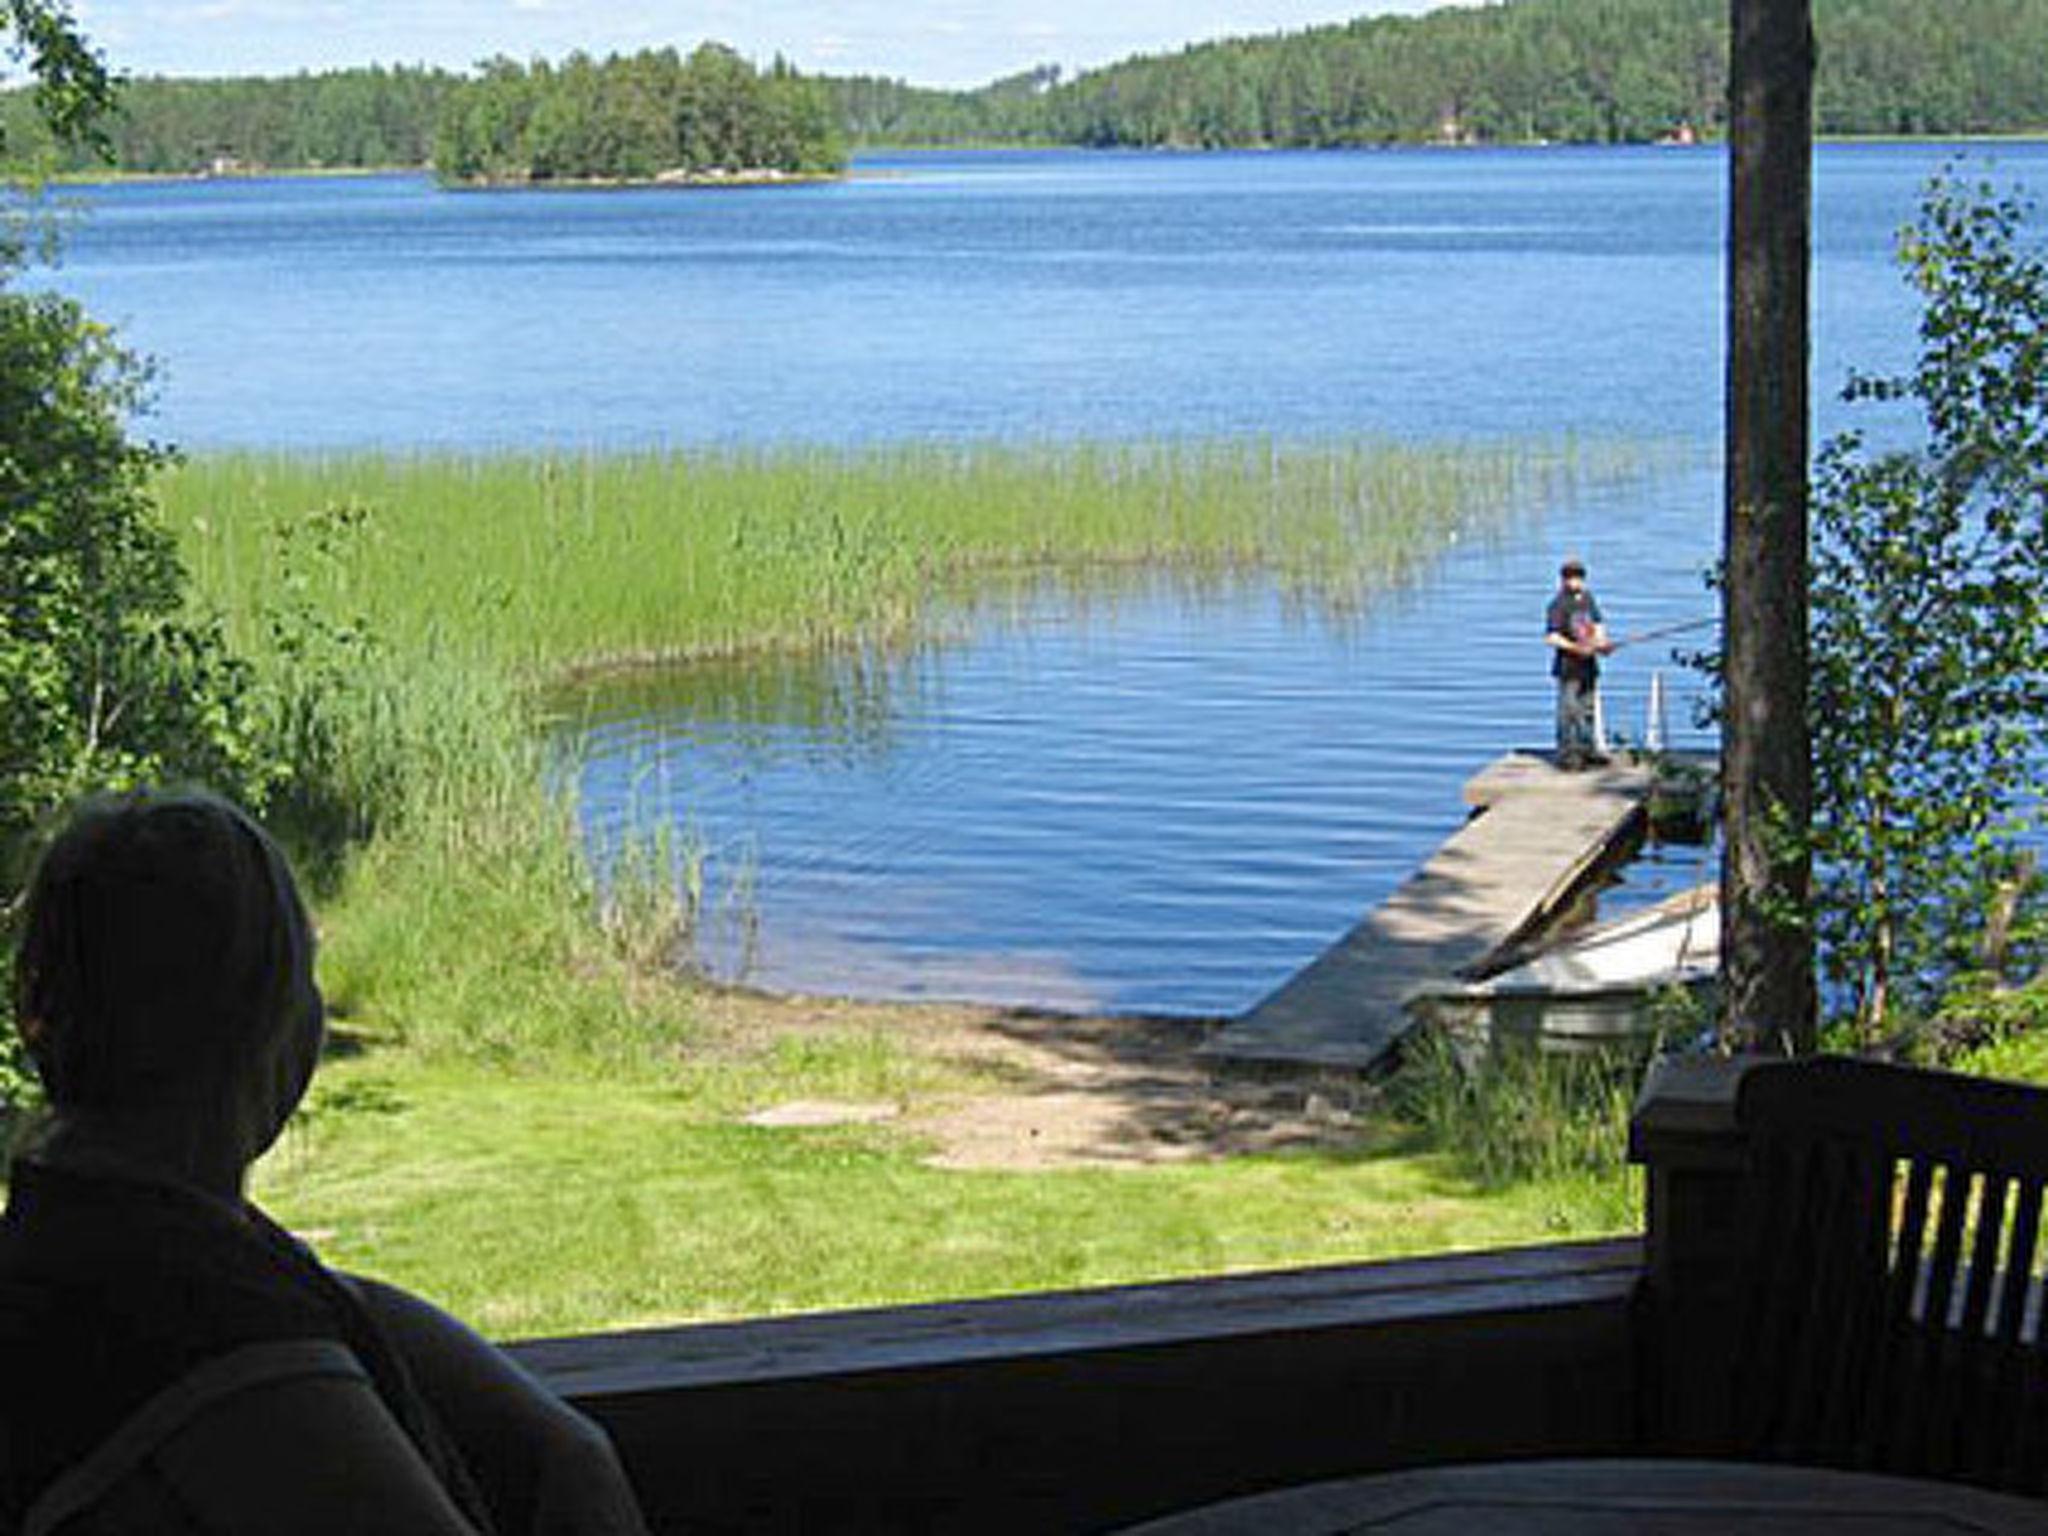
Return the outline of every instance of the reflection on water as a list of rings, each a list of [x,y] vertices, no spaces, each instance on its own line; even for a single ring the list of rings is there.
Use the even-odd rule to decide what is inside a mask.
[[[958,997],[1064,1008],[1229,1014],[1250,1005],[1344,932],[1459,823],[1461,783],[1506,748],[1546,744],[1552,708],[1540,616],[1554,573],[1553,540],[1591,550],[1608,615],[1624,629],[1671,622],[1699,604],[1697,539],[1674,533],[1672,509],[1713,494],[1708,474],[1660,490],[1596,493],[1507,540],[1458,544],[1408,587],[1347,611],[1247,578],[1203,585],[1133,576],[1075,592],[1026,581],[977,606],[944,642],[918,652],[727,661],[605,679],[560,700],[588,829],[601,862],[631,829],[670,825],[701,862],[705,895],[698,961],[712,973],[783,990],[905,998]],[[1673,724],[1686,720],[1684,681],[1648,646],[1617,656],[1608,676],[1613,723],[1624,728],[1660,665],[1674,691]],[[1634,867],[1602,912],[1653,899],[1698,877],[1692,850],[1671,850],[1668,874],[1655,861]]]
[[[737,751],[764,759],[793,750],[808,759],[857,759],[887,752],[895,714],[916,711],[922,685],[932,666],[932,649],[905,651],[879,647],[821,654],[781,654],[711,658],[681,666],[605,671],[558,688],[548,710],[569,730],[599,734],[644,731],[660,734],[689,730],[691,722],[712,722]]]

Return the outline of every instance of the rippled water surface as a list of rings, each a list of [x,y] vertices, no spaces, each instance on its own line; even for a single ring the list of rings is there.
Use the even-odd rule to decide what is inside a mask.
[[[1448,553],[1429,580],[1348,620],[1331,620],[1260,587],[1196,595],[1154,582],[1109,605],[1047,595],[965,640],[905,659],[712,666],[619,681],[562,701],[587,727],[578,734],[585,813],[602,847],[630,827],[669,822],[706,867],[700,959],[716,972],[793,990],[978,998],[1059,1007],[1227,1014],[1252,1003],[1340,935],[1459,823],[1461,782],[1505,747],[1546,743],[1552,703],[1540,633],[1553,538],[1598,525],[1617,580],[1655,570],[1659,588],[1610,605],[1642,628],[1691,616],[1705,540],[1675,542],[1647,504],[1607,499],[1560,512],[1541,532]],[[1677,689],[1684,678],[1654,644],[1610,667],[1613,726],[1640,739],[1653,666]],[[1711,875],[1698,854],[1675,850],[1633,877],[1651,895]],[[1677,736],[1689,734],[1682,691],[1668,711]]]
[[[87,190],[59,280],[162,362],[161,428],[184,446],[473,446],[1005,436],[1617,433],[1713,435],[1719,422],[1721,225],[1725,161],[1714,151],[1544,150],[1176,155],[1060,152],[898,156],[867,160],[841,185],[720,191],[441,192],[422,176],[123,185]],[[1898,360],[1904,337],[1887,251],[1919,180],[1949,155],[1941,146],[1823,146],[1817,166],[1819,378]],[[2048,156],[2038,145],[1996,151],[2015,174],[2037,173]]]
[[[1545,741],[1551,704],[1539,623],[1559,553],[1583,552],[1614,627],[1625,633],[1708,614],[1698,575],[1718,545],[1722,157],[1649,150],[1167,156],[1058,153],[890,157],[840,186],[734,193],[443,194],[416,177],[95,190],[60,279],[163,360],[162,428],[191,447],[456,447],[1167,437],[1641,438],[1662,444],[1654,479],[1525,508],[1504,528],[1439,550],[1419,583],[1337,623],[1257,585],[1196,597],[1157,581],[1087,604],[1052,592],[911,658],[725,666],[623,681],[566,701],[561,736],[600,858],[631,828],[670,823],[706,868],[705,961],[788,988],[1208,1013],[1242,1009],[1342,932],[1458,823],[1462,781],[1505,747]],[[1816,165],[1816,398],[1824,427],[1841,419],[1828,398],[1850,364],[1891,368],[1908,356],[1913,316],[1889,251],[1941,146],[1823,146]],[[1653,670],[1679,684],[1664,643],[1624,650],[1609,671],[1613,725],[1639,736]],[[2001,169],[2039,184],[2048,149],[1999,149]],[[1636,877],[1656,888],[1705,873],[1677,854]]]

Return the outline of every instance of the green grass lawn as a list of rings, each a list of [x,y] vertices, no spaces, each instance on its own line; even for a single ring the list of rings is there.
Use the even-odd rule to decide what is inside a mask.
[[[766,1130],[739,1118],[750,1100],[851,1087],[843,1052],[825,1049],[817,1078],[773,1052],[748,1089],[744,1069],[703,1080],[519,1074],[377,1052],[328,1065],[306,1113],[259,1171],[257,1197],[334,1262],[410,1285],[502,1338],[877,1304],[887,1304],[1530,1243],[1625,1230],[1637,1219],[1633,1201],[1613,1182],[1541,1183],[1484,1191],[1390,1120],[1344,1153],[1277,1153],[1193,1164],[1019,1172],[935,1169],[919,1136],[882,1125]],[[860,1086],[933,1084],[868,1044]]]

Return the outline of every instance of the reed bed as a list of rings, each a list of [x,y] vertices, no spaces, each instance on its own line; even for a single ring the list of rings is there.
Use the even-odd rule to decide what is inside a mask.
[[[245,645],[261,650],[287,581],[328,614],[358,621],[390,649],[421,660],[478,662],[528,678],[573,667],[909,638],[997,572],[1098,573],[1139,566],[1205,574],[1257,571],[1344,604],[1411,573],[1445,544],[1584,482],[1642,473],[1643,447],[1563,442],[1430,446],[1374,441],[1292,446],[1266,442],[1040,446],[985,445],[494,457],[234,454],[199,458],[166,477],[163,502],[202,586],[226,608]]]

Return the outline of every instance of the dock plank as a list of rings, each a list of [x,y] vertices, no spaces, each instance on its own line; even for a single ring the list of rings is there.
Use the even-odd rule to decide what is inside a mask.
[[[1403,1000],[1424,982],[1484,974],[1561,906],[1594,868],[1637,829],[1651,785],[1651,769],[1625,761],[1582,773],[1561,773],[1542,755],[1514,752],[1490,764],[1466,784],[1464,796],[1475,811],[1407,881],[1324,954],[1207,1042],[1203,1053],[1218,1061],[1369,1069],[1381,1061],[1411,1024]]]

